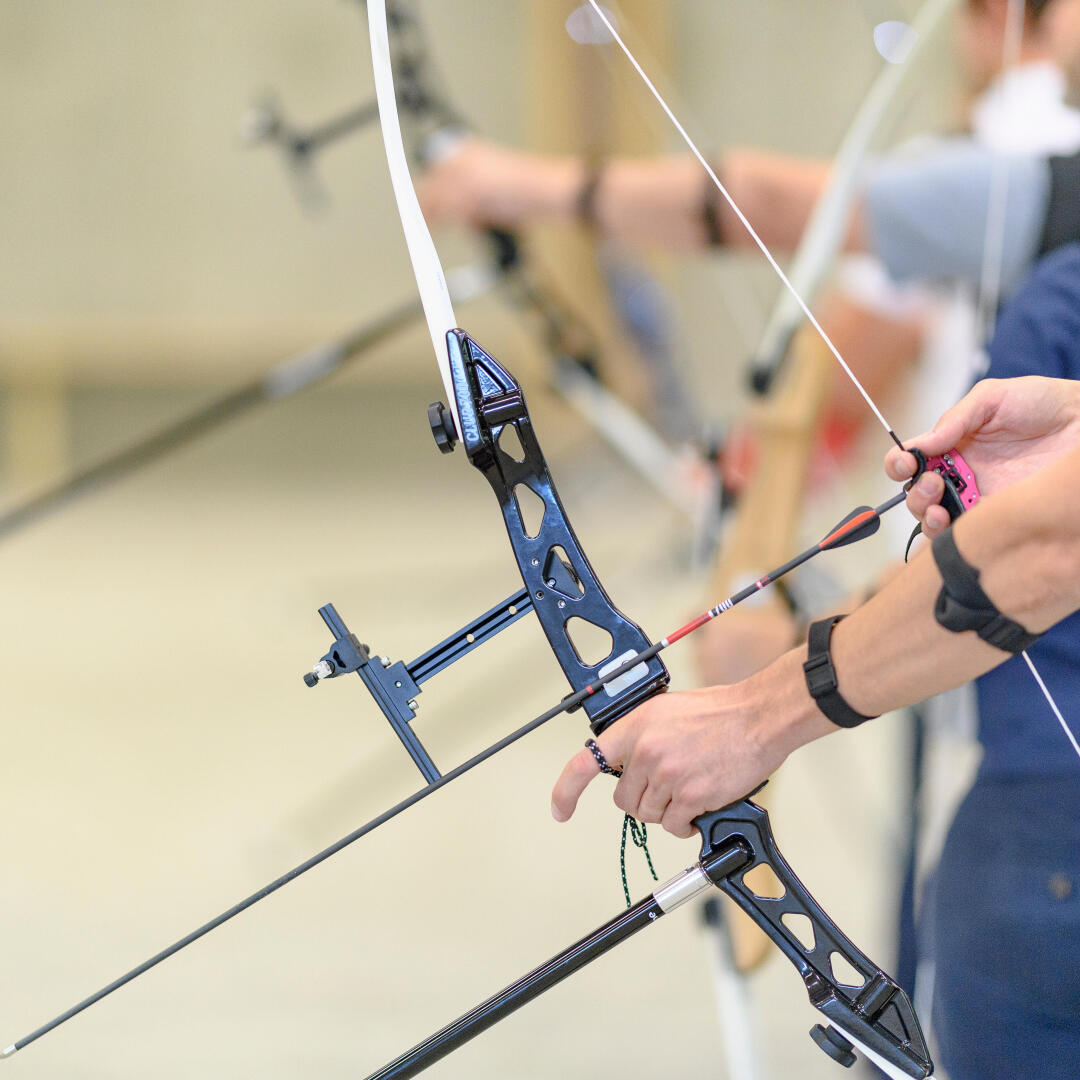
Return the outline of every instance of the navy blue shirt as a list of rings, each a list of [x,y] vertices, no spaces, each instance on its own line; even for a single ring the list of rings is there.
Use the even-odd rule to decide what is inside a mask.
[[[1061,248],[1041,262],[1003,310],[989,348],[990,366],[985,377],[1004,378],[1031,375],[1080,379],[1080,243]],[[979,736],[985,750],[981,773],[993,777],[1075,774],[1080,766],[1066,737],[1021,657],[1016,657],[976,680],[979,714]],[[1080,734],[1080,612],[1057,624],[1031,647],[1030,655],[1074,733]]]

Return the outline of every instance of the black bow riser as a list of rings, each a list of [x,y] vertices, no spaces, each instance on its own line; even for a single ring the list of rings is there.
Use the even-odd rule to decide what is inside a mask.
[[[548,641],[573,691],[579,691],[652,644],[641,628],[618,610],[597,578],[580,545],[555,486],[535,432],[520,385],[509,372],[461,329],[447,334],[453,387],[460,417],[462,445],[471,463],[484,475],[497,497],[520,574]],[[595,735],[645,699],[667,687],[670,678],[664,663],[653,657],[585,701],[583,706]],[[567,625],[575,617],[607,631],[612,641],[611,652],[599,662],[587,663],[576,649]],[[531,535],[519,500],[527,497],[524,488],[543,504],[543,519]],[[517,441],[506,436],[511,428]]]

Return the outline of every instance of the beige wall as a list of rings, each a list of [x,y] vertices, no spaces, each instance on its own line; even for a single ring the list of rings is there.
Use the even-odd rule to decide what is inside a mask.
[[[372,81],[361,5],[341,2],[166,0],[13,0],[0,6],[0,145],[4,146],[0,188],[0,335],[33,347],[33,332],[84,341],[91,353],[131,340],[149,368],[157,347],[174,359],[178,341],[195,343],[210,353],[250,352],[286,338],[300,343],[401,299],[412,289],[397,220],[391,212],[381,147],[375,130],[329,151],[318,167],[334,202],[326,213],[314,218],[302,214],[271,148],[246,149],[237,136],[237,120],[255,93],[273,86],[297,120],[319,121],[368,97]],[[516,93],[511,75],[497,53],[487,62],[491,73],[469,73],[466,84],[486,128],[512,132]],[[449,5],[436,4],[428,20],[441,45],[465,44],[468,8],[456,22],[445,18]],[[477,14],[497,41],[512,40],[513,24],[505,5],[488,3]],[[484,114],[485,82],[497,83],[510,110],[503,119]],[[104,355],[86,362],[111,366]]]
[[[280,0],[9,0],[0,6],[0,206],[0,354],[9,371],[55,366],[82,377],[122,374],[162,382],[249,367],[330,333],[411,293],[412,283],[389,197],[379,139],[373,131],[329,152],[318,167],[334,202],[326,213],[314,218],[302,214],[271,151],[240,146],[236,120],[257,90],[275,87],[295,118],[316,121],[368,96],[371,82],[362,13],[353,2]],[[676,86],[694,113],[689,122],[709,146],[750,140],[804,152],[830,152],[876,68],[864,5],[826,0],[671,0],[678,62],[663,80]],[[483,132],[523,141],[526,0],[430,0],[421,6],[451,91]],[[723,262],[698,260],[678,269],[679,306],[689,341],[699,353],[718,337],[735,340],[731,327],[700,324],[701,305],[725,280]],[[644,123],[656,123],[655,109],[633,81],[622,78],[622,92],[637,95]],[[773,287],[757,267],[750,284],[763,313]],[[569,0],[537,0],[561,21]]]

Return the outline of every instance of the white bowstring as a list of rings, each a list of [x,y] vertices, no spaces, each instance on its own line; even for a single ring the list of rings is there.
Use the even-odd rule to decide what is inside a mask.
[[[691,151],[705,170],[731,209],[798,305],[819,336],[891,438],[903,448],[889,423],[839,352],[824,329],[748,220],[633,54],[596,0],[589,0],[590,5],[643,81]],[[1051,709],[1080,759],[1080,744],[1071,730],[1055,700],[1028,654],[1024,652],[1023,657]],[[1010,0],[1010,11],[1015,19],[1015,9],[1019,7],[1022,15],[1024,8],[1023,0]],[[996,188],[1005,187],[1004,196],[997,196],[1003,204],[1007,200],[1007,170],[1003,183],[994,184]],[[1000,213],[999,233],[1004,232],[1004,204]],[[988,263],[984,263],[984,281],[993,281],[993,274],[985,272]],[[999,253],[996,279],[999,287],[1001,270]],[[1010,33],[1015,34],[1015,27],[1010,23]],[[1013,46],[1018,56],[1019,41]]]
[[[1070,728],[1056,702],[1027,651],[1020,653],[1047,702],[1061,726],[1079,759],[1080,757],[1080,743]]]
[[[897,444],[901,445],[891,426],[840,353],[809,307],[721,181],[714,170],[644,70],[596,0],[589,0],[590,5],[652,94],[688,147],[702,166],[729,207],[739,220],[832,355],[839,364],[887,433]]]
[[[719,300],[742,345],[749,349],[756,347],[760,336],[755,324],[755,317],[764,320],[764,301],[755,291],[748,276],[742,273],[727,275],[724,289],[720,290]],[[667,130],[661,118],[634,96],[632,100],[636,113],[651,130],[660,143],[664,142]],[[635,52],[649,68],[656,70],[662,66],[640,33],[635,33],[632,27],[627,26],[624,32],[634,43]],[[692,126],[700,129],[701,125],[683,96],[676,94],[672,96],[680,115],[687,116]],[[600,48],[599,53],[609,73],[616,75],[616,61],[606,48]],[[576,10],[591,15],[587,4]],[[609,4],[617,18],[620,14],[614,4]]]

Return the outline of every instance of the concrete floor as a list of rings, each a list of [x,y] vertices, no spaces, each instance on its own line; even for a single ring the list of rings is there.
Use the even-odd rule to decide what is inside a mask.
[[[491,491],[460,454],[444,459],[432,449],[423,416],[430,389],[389,381],[320,391],[253,416],[163,464],[7,541],[0,552],[2,727],[0,797],[0,1047],[5,1045],[419,786],[416,772],[355,679],[305,689],[300,677],[330,644],[315,608],[331,600],[364,642],[406,661],[515,589],[515,570]],[[617,812],[603,783],[594,784],[572,824],[558,827],[548,816],[549,789],[563,762],[586,737],[581,717],[563,717],[1,1066],[6,1078],[361,1077],[621,910]],[[439,1064],[433,1078],[726,1076],[702,930],[685,908]],[[788,859],[848,934],[888,967],[900,814],[900,729],[880,724],[805,750],[774,786],[773,822]],[[686,528],[555,399],[530,393],[536,424],[579,536],[614,599],[656,637],[702,606],[702,587],[685,572]],[[561,698],[565,685],[530,619],[426,685],[416,729],[445,770]],[[760,1080],[843,1076],[806,1037],[814,1018],[799,980],[779,954],[751,979],[760,1037]],[[80,420],[102,441],[116,441],[147,422],[146,396],[115,394],[86,398]],[[656,833],[652,851],[662,880],[694,860],[696,846]],[[676,685],[692,686],[689,651],[671,652]],[[650,891],[643,863],[631,859],[633,893]]]

